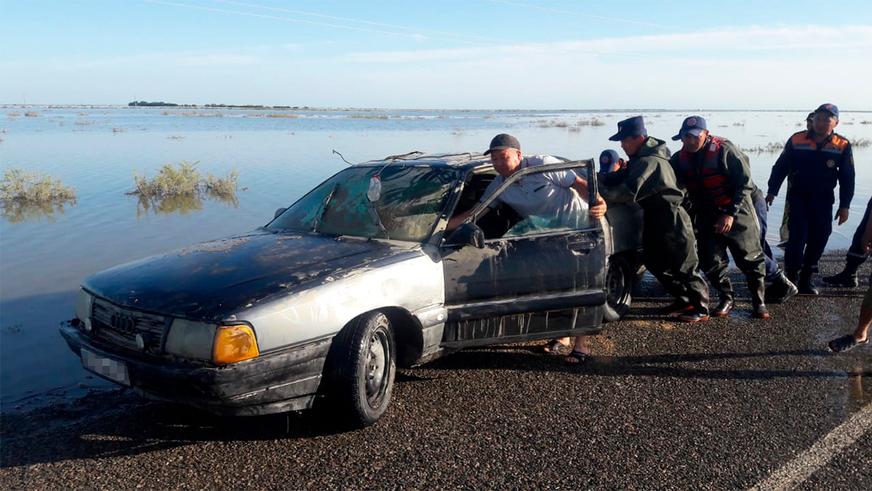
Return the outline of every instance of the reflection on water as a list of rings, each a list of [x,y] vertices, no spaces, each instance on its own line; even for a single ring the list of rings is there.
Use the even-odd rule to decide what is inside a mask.
[[[872,389],[868,384],[864,384],[865,378],[870,374],[866,370],[866,364],[861,358],[854,362],[852,369],[849,373],[848,398],[852,406],[860,407],[864,406],[866,402],[870,400]]]
[[[55,222],[55,214],[63,214],[65,210],[65,206],[75,206],[76,200],[72,198],[53,202],[36,203],[19,201],[5,201],[0,204],[0,216],[12,224],[16,224],[31,221],[40,220],[44,218],[51,222]]]
[[[204,202],[204,197],[209,200],[217,202],[236,208],[239,206],[239,200],[235,194],[218,193],[208,191],[202,196],[196,193],[192,193],[170,196],[150,198],[142,195],[138,195],[138,200],[136,214],[138,220],[151,212],[157,214],[170,214],[177,213],[183,215],[202,210]]]

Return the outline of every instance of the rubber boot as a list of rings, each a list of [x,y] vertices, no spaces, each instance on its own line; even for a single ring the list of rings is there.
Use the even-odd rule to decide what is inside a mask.
[[[810,270],[805,270],[800,271],[798,287],[800,294],[809,295],[819,295],[819,291],[816,286],[812,278],[813,274]]]
[[[733,292],[721,292],[718,303],[711,313],[712,317],[727,317],[733,308],[734,304],[734,297]]]
[[[822,281],[832,286],[853,288],[859,285],[857,274],[858,265],[853,264],[850,257],[846,264],[844,270],[835,275],[823,277]]]
[[[787,277],[783,272],[779,271],[775,277],[773,277],[771,285],[765,288],[765,301],[768,303],[782,303],[795,296],[798,292],[797,286],[792,282]]]
[[[761,278],[749,278],[747,282],[751,298],[752,306],[752,317],[760,319],[770,319],[770,314],[764,302],[765,294],[765,281]]]

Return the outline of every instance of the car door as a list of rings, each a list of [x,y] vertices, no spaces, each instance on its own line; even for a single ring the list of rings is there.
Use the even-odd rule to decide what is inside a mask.
[[[462,238],[471,231],[482,232],[477,224],[483,222],[488,205],[520,180],[542,172],[571,169],[579,173],[593,161],[582,161],[538,166],[518,171],[505,181],[487,201],[478,204],[467,222],[454,234],[450,234],[441,247],[448,315],[442,345],[449,347],[461,347],[508,341],[553,337],[597,330],[600,326],[605,298],[604,285],[606,253],[602,226],[599,220],[590,220],[585,209],[573,222],[554,223],[545,217],[525,217],[500,237],[485,237],[476,244]],[[588,187],[595,197],[595,177]]]

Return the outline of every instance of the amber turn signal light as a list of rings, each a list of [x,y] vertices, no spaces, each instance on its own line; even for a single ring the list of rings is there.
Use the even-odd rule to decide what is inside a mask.
[[[223,364],[234,363],[250,359],[259,356],[259,351],[253,329],[249,326],[245,325],[235,325],[231,326],[219,326],[216,333],[213,350],[213,361],[217,364]]]

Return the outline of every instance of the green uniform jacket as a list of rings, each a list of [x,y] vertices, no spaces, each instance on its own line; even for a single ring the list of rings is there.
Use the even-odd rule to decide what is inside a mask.
[[[612,173],[606,179],[600,193],[607,202],[619,203],[636,201],[644,208],[652,205],[670,203],[680,204],[684,197],[684,193],[679,186],[674,172],[669,162],[670,152],[664,141],[648,136],[639,152],[628,161],[626,169]]]

